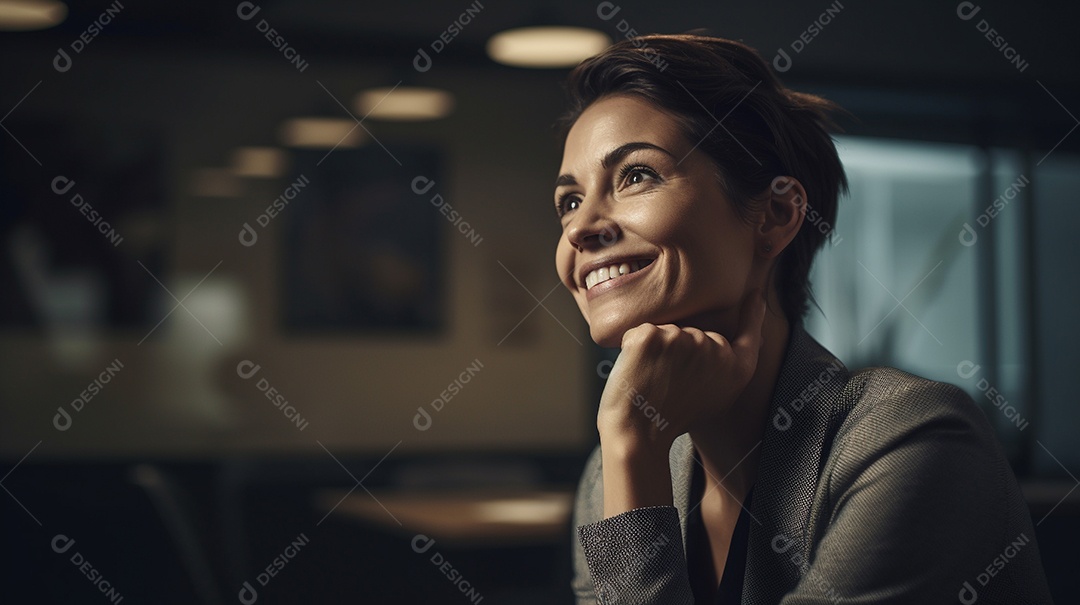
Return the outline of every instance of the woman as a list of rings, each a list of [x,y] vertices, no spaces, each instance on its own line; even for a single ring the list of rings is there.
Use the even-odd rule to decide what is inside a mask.
[[[803,331],[812,258],[827,236],[805,218],[811,208],[824,224],[834,225],[838,194],[847,187],[844,173],[826,126],[830,102],[784,88],[756,52],[737,42],[705,37],[654,35],[623,41],[578,66],[568,78],[572,107],[554,203],[563,228],[556,255],[557,268],[600,346],[622,348],[603,391],[597,421],[601,443],[585,467],[575,506],[574,590],[579,603],[1050,603],[1030,515],[989,423],[969,398],[957,388],[884,367],[852,372]]]

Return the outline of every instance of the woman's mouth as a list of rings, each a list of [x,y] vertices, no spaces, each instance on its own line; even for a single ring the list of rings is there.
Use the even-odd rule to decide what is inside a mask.
[[[595,269],[587,274],[584,281],[587,292],[591,296],[607,290],[618,285],[634,274],[652,264],[655,259],[636,259]]]
[[[591,271],[585,278],[586,289],[590,289],[599,284],[612,279],[635,272],[651,263],[651,259],[644,260],[634,260],[622,263],[614,264]]]

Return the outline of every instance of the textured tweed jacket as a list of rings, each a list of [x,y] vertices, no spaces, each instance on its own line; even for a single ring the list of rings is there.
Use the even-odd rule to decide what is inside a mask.
[[[887,367],[852,372],[796,324],[772,399],[753,495],[742,601],[743,605],[852,603],[867,604],[1036,604],[1051,603],[1029,511],[988,420],[965,393],[951,385],[930,381]],[[574,514],[574,590],[578,604],[693,603],[686,562],[686,529],[694,450],[688,434],[677,438],[670,453],[674,506],[641,508],[604,520],[601,458],[596,448],[580,480]]]

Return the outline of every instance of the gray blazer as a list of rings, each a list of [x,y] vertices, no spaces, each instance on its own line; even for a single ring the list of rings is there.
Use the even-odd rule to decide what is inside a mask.
[[[976,603],[982,605],[1051,603],[1029,510],[989,422],[968,396],[955,386],[927,380],[887,367],[852,372],[796,324],[773,396],[753,495],[742,601],[743,605],[853,603],[895,604]],[[641,508],[604,520],[600,447],[592,453],[581,479],[574,510],[573,588],[578,603],[693,603],[684,549],[694,449],[687,434],[675,440],[670,454],[674,507]]]

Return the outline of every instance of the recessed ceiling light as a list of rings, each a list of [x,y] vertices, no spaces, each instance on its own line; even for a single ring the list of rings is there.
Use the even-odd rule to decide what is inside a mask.
[[[493,60],[510,66],[544,68],[567,67],[574,66],[581,61],[602,51],[613,42],[606,34],[596,30],[577,27],[546,26],[510,29],[495,35],[487,42],[487,52]]]
[[[67,6],[62,2],[50,0],[0,0],[0,30],[7,31],[27,31],[44,29],[55,26],[63,22],[68,13]]]
[[[288,162],[288,156],[285,150],[275,147],[240,147],[233,151],[230,158],[232,172],[238,176],[256,178],[279,178],[285,175]]]
[[[356,96],[354,104],[361,117],[370,117],[375,119],[401,121],[416,121],[442,118],[450,114],[454,106],[454,96],[447,91],[435,88],[399,86],[395,88],[387,87],[368,89],[363,91]]]
[[[280,130],[280,138],[283,144],[290,147],[315,148],[352,148],[359,147],[364,141],[364,131],[357,122],[351,119],[343,118],[305,117],[290,119],[284,122]]]

